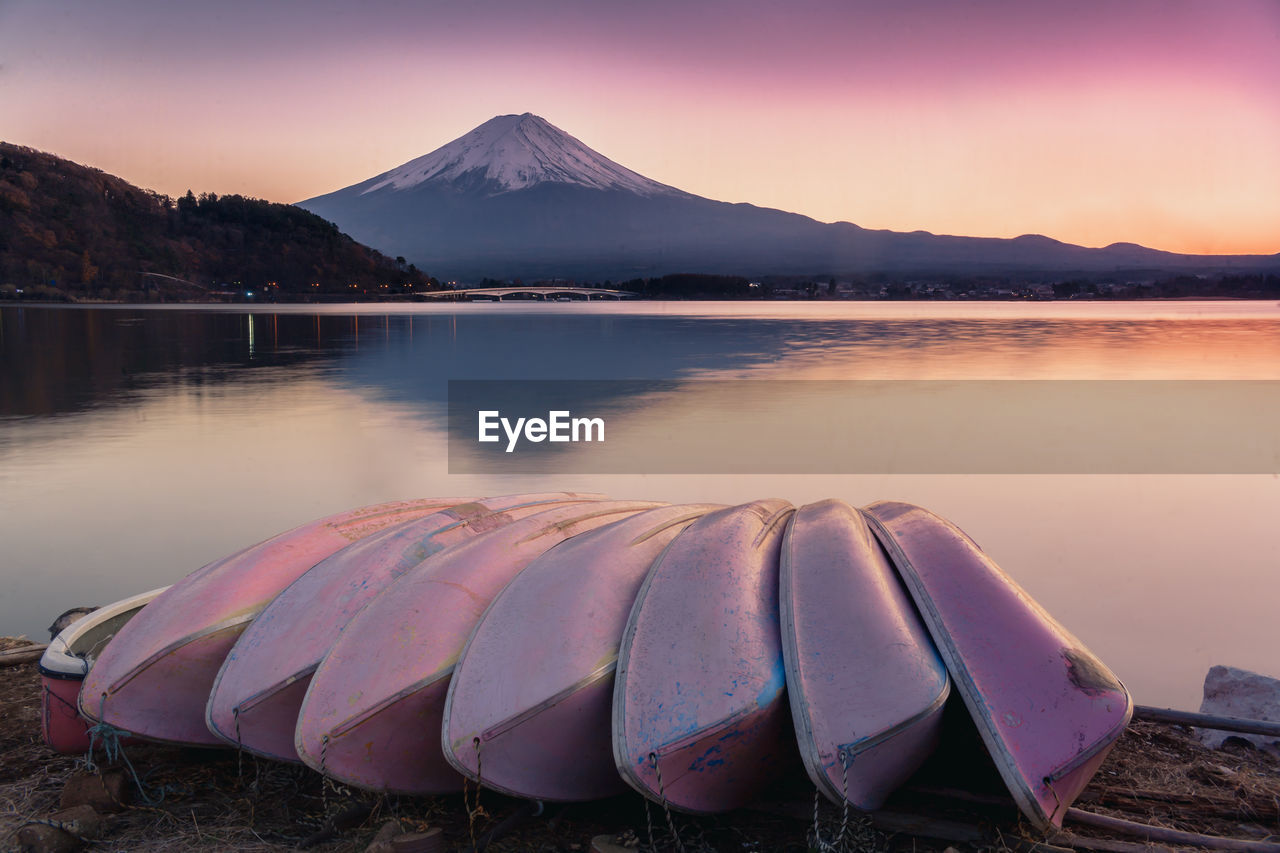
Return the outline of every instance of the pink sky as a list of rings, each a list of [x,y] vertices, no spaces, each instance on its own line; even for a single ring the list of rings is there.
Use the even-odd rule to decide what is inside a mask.
[[[1088,246],[1126,240],[1177,252],[1280,253],[1280,2],[900,2],[896,3],[565,0],[479,0],[467,3],[222,2],[218,4],[12,0],[0,3],[0,137],[92,165],[163,193],[215,191],[293,202],[359,181],[443,145],[496,114],[534,111],[603,154],[649,177],[711,198],[759,204],[869,227],[987,236],[1039,233]]]

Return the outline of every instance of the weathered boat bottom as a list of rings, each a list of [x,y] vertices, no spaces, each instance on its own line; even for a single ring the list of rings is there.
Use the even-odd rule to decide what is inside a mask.
[[[629,781],[647,795],[679,811],[696,814],[712,814],[731,810],[755,799],[762,790],[793,767],[792,755],[784,748],[789,732],[790,717],[782,702],[721,725],[715,725],[686,739],[658,749],[634,761],[626,772]]]
[[[445,701],[450,678],[446,675],[397,697],[370,711],[332,726],[299,727],[295,745],[303,762],[326,776],[369,790],[395,794],[430,795],[457,793],[463,789],[464,779],[444,758],[440,741]]]
[[[530,777],[539,779],[538,800],[576,802],[611,797],[629,790],[619,776],[612,757],[609,727],[582,725],[583,720],[608,719],[611,711],[613,682],[611,669],[607,675],[569,693],[519,720],[497,726],[470,741],[453,743],[451,753],[463,765],[458,769],[487,788],[516,797],[525,797]],[[565,765],[572,765],[573,773],[562,772]]]
[[[188,642],[165,650],[127,673],[121,680],[113,682],[93,677],[96,667],[87,679],[79,697],[79,707],[83,716],[96,721],[101,720],[147,740],[184,745],[224,747],[228,744],[213,734],[204,723],[206,702],[220,666],[252,617],[248,616],[229,625],[219,626]]]

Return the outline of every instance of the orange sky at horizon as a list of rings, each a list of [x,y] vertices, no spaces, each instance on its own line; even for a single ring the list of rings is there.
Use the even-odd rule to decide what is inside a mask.
[[[167,194],[210,191],[294,202],[350,185],[446,144],[496,114],[534,112],[626,167],[700,196],[777,208],[870,228],[1000,237],[1037,233],[1092,247],[1128,241],[1168,251],[1223,254],[1280,253],[1280,4],[1251,0],[1072,4],[1069,10],[1038,2],[860,4],[821,0],[743,5],[717,0],[694,5],[655,0],[650,14],[618,4],[547,0],[538,14],[514,0],[486,0],[459,8],[386,2],[370,5],[227,2],[216,11],[138,0],[109,4],[16,1],[0,7],[0,137],[78,161]]]

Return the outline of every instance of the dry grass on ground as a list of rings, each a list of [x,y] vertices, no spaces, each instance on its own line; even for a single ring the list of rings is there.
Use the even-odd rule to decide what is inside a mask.
[[[1186,728],[1141,722],[1132,724],[1077,805],[1093,811],[1181,830],[1225,836],[1280,839],[1280,759],[1243,741],[1231,741],[1221,750],[1206,749]]]

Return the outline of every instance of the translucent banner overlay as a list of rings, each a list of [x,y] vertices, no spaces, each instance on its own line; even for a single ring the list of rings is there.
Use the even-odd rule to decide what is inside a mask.
[[[908,380],[673,380],[513,381],[451,380],[449,384],[449,473],[761,474],[1280,474],[1280,381]]]

